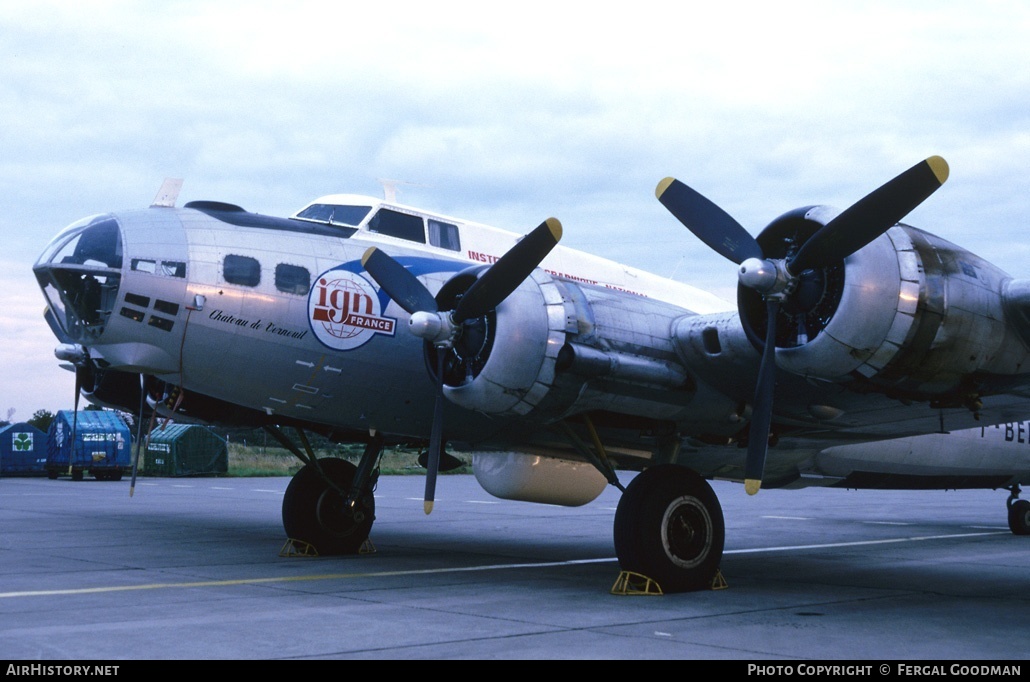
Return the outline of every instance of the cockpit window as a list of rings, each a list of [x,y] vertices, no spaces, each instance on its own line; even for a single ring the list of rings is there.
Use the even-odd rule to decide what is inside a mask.
[[[336,225],[342,225],[354,227],[358,226],[371,210],[371,206],[322,204],[312,204],[297,214],[295,218]]]
[[[411,241],[422,243],[426,242],[424,223],[421,217],[402,213],[387,209],[380,209],[369,222],[368,227],[369,231],[383,234]]]
[[[428,218],[429,236],[431,245],[454,251],[461,251],[458,227],[455,225]]]

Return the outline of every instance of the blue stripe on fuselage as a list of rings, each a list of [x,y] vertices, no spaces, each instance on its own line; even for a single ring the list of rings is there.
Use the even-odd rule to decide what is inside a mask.
[[[416,256],[399,256],[393,258],[416,276],[442,272],[455,273],[471,268],[483,267],[479,265],[451,260]],[[367,274],[360,261],[352,261],[338,265],[331,269],[348,271],[360,275],[373,282],[372,278]],[[382,310],[385,310],[390,298],[388,294],[382,289],[378,287],[378,297]]]

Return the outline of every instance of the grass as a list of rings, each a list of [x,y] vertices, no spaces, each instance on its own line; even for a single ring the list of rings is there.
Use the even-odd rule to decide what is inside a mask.
[[[228,455],[228,476],[234,477],[293,476],[303,464],[285,448],[261,446],[251,446],[238,443],[230,443]],[[425,469],[417,463],[418,451],[404,448],[386,448],[380,462],[380,473],[386,475],[425,474]],[[359,461],[363,450],[362,446],[337,445],[313,450],[318,458],[337,457],[350,461],[356,465]],[[470,459],[455,454],[467,464],[449,473],[471,473]]]

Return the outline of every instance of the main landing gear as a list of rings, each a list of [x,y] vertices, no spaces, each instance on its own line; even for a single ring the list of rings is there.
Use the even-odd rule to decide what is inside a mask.
[[[1021,491],[1019,485],[1015,485],[1010,488],[1010,496],[1007,501],[1009,527],[1014,534],[1019,535],[1030,535],[1030,501],[1018,499]]]
[[[298,430],[306,452],[302,452],[276,427],[266,427],[267,431],[305,463],[288,484],[283,500],[282,518],[287,537],[295,543],[299,542],[311,546],[318,555],[357,554],[367,540],[375,518],[374,490],[378,477],[378,462],[383,450],[383,438],[375,434],[366,445],[362,458],[357,466],[345,460],[337,458],[316,458],[302,432]]]
[[[643,470],[627,487],[617,507],[614,524],[615,549],[622,571],[640,574],[655,581],[664,593],[710,589],[717,577],[724,546],[725,530],[721,506],[711,486],[695,471],[679,465],[665,464]]]

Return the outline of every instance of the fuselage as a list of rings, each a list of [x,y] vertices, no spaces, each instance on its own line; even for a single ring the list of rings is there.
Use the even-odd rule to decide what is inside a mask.
[[[159,378],[163,393],[149,392],[152,405],[179,420],[242,422],[255,415],[271,423],[311,426],[355,441],[371,432],[387,433],[396,440],[424,441],[431,429],[435,387],[426,368],[424,342],[406,330],[409,315],[368,276],[360,261],[371,245],[387,252],[436,292],[459,272],[473,276],[495,262],[520,238],[517,234],[367,197],[334,195],[319,199],[288,218],[261,216],[227,204],[197,201],[182,208],[156,207],[92,216],[69,226],[54,239],[33,267],[49,304],[55,331],[69,353],[85,352],[91,369],[138,383],[140,375]],[[447,439],[495,448],[522,443],[526,453],[576,458],[575,450],[537,428],[548,421],[595,409],[680,425],[681,433],[712,432],[731,445],[685,444],[675,457],[709,476],[738,477],[744,452],[732,444],[741,397],[726,397],[734,383],[748,381],[758,355],[750,348],[723,349],[737,360],[711,381],[681,384],[678,362],[685,351],[677,330],[686,319],[726,320],[723,332],[740,327],[731,305],[695,288],[558,245],[541,264],[541,293],[518,293],[497,309],[512,320],[504,358],[518,366],[518,348],[539,342],[544,361],[560,362],[552,345],[576,349],[577,356],[564,376],[570,386],[512,410],[499,408],[504,416],[446,401]],[[880,473],[914,488],[920,481],[948,486],[965,480],[999,486],[1027,476],[1030,457],[1024,448],[976,428],[960,438],[933,435],[853,446],[798,439],[770,455],[770,485],[883,485]],[[609,454],[641,461],[662,456],[657,442],[647,435],[637,445],[626,439]],[[523,311],[546,310],[544,332],[533,338]],[[614,426],[609,438],[634,437],[632,427]],[[460,400],[467,387],[456,387],[450,396]]]
[[[378,430],[420,438],[429,430],[433,389],[424,367],[422,341],[406,332],[407,314],[362,271],[361,256],[371,245],[383,249],[419,276],[433,293],[458,271],[491,265],[520,238],[513,233],[362,196],[336,195],[321,198],[287,219],[259,216],[227,204],[195,202],[183,208],[155,207],[90,217],[70,226],[52,241],[34,268],[66,341],[86,347],[95,364],[106,369],[156,376],[168,384],[269,415],[357,431]],[[560,246],[541,265],[553,277],[676,305],[685,314],[727,309],[729,305],[698,289]],[[450,422],[460,437],[481,437],[495,428],[488,419],[471,416]]]

